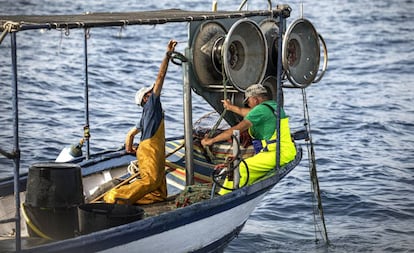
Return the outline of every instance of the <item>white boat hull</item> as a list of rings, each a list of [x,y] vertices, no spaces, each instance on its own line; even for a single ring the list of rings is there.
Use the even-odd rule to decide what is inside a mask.
[[[198,221],[148,237],[112,248],[107,249],[99,252],[135,252],[139,249],[140,252],[152,252],[156,253],[163,252],[179,253],[186,252],[192,252],[218,241],[227,236],[235,233],[235,228],[241,228],[259,202],[263,199],[264,195],[263,194],[243,204],[215,215],[210,216]]]

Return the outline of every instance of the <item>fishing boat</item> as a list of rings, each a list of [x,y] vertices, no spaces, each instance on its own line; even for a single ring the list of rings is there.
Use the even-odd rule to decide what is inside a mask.
[[[322,37],[308,19],[300,18],[287,27],[291,9],[288,5],[269,6],[266,10],[243,10],[245,0],[237,11],[213,11],[200,12],[175,9],[121,13],[90,13],[74,15],[26,16],[0,16],[0,44],[7,35],[11,38],[13,104],[14,128],[14,150],[10,152],[0,149],[1,154],[14,161],[14,176],[0,180],[0,248],[2,252],[211,252],[221,250],[240,232],[251,213],[269,191],[302,161],[302,145],[310,146],[309,155],[314,158],[310,124],[305,124],[305,129],[292,134],[297,151],[295,159],[286,165],[275,167],[265,176],[252,185],[236,185],[229,194],[222,195],[216,194],[222,183],[222,175],[215,170],[215,165],[224,163],[231,168],[237,181],[237,162],[254,154],[252,146],[240,146],[240,133],[235,132],[232,142],[219,143],[210,149],[204,148],[196,137],[205,135],[206,128],[195,129],[193,125],[191,91],[199,95],[212,106],[218,116],[217,123],[223,120],[230,126],[236,124],[240,119],[227,112],[220,101],[228,96],[237,105],[242,105],[245,90],[250,84],[261,83],[266,87],[274,100],[283,105],[283,89],[294,88],[303,90],[313,83],[320,81],[327,67],[327,49]],[[88,97],[87,62],[87,36],[90,30],[137,25],[160,25],[174,22],[185,22],[189,24],[188,35],[188,46],[184,53],[173,52],[172,61],[183,68],[183,93],[184,135],[166,139],[166,171],[169,197],[166,201],[147,205],[131,205],[109,204],[98,201],[101,193],[117,185],[137,179],[134,170],[135,156],[127,153],[123,147],[92,154],[89,150],[89,130],[86,126],[82,142],[68,150],[67,159],[60,156],[54,161],[34,161],[27,173],[20,173],[20,154],[18,136],[18,103],[16,50],[17,46],[16,35],[27,30],[41,29],[52,30],[84,29],[85,35],[85,97]],[[314,159],[310,159],[312,183],[316,195],[320,195]],[[326,230],[323,218],[322,203],[318,203],[317,209]],[[85,146],[86,154],[69,152],[80,149]],[[220,131],[216,124],[206,131]],[[279,142],[276,154],[280,153]],[[85,106],[87,116],[89,106]],[[228,157],[238,158],[228,161]]]

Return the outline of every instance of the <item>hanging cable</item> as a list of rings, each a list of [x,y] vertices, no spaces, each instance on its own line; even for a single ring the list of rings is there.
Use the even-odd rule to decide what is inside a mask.
[[[224,66],[224,59],[222,59],[221,64],[222,74],[223,80],[222,78],[223,90],[223,100],[227,100],[227,82],[228,82],[225,71]],[[220,124],[225,115],[228,109],[224,108],[223,107],[223,111],[220,116],[218,120],[214,126],[213,127],[209,135],[210,139]],[[223,56],[223,53],[222,54]]]
[[[309,163],[309,168],[311,183],[312,198],[313,208],[313,213],[315,229],[315,239],[317,243],[318,241],[317,232],[319,232],[322,237],[327,245],[329,245],[329,241],[325,222],[321,196],[317,174],[316,165],[315,153],[311,135],[310,119],[309,114],[307,101],[305,89],[302,89],[303,104],[304,118],[305,122],[304,123],[306,129],[308,133],[307,146],[308,155]],[[318,221],[317,216],[319,216],[321,224],[320,225]]]
[[[238,189],[234,185],[232,189],[227,187],[220,183],[219,178],[221,178],[225,176],[227,176],[231,178],[233,174],[235,169],[239,167],[240,163],[244,164],[246,168],[246,179],[245,183],[241,186],[238,188],[241,188],[247,185],[250,176],[249,174],[249,170],[248,165],[245,161],[241,156],[240,143],[234,134],[232,137],[233,141],[237,142],[237,149],[236,156],[233,157],[225,162],[226,167],[225,165],[222,169],[213,170],[212,174],[211,176],[214,183],[214,188],[217,186],[224,189],[231,191]],[[237,162],[234,164],[235,161],[239,161]]]
[[[224,60],[222,57],[221,66],[222,74],[223,80],[222,78],[223,90],[223,100],[227,100],[227,83],[228,81],[225,73],[224,64]],[[227,109],[225,108],[223,108],[223,112],[221,113],[219,118],[208,134],[208,138],[212,138],[217,129],[225,115],[227,111]],[[204,154],[209,161],[213,161],[214,159],[214,154],[211,152],[210,147],[204,147],[205,154]],[[222,51],[221,55],[224,55]]]

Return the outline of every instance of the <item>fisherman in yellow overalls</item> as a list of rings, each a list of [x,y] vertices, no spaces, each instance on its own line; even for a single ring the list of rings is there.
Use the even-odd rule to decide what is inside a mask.
[[[204,146],[209,146],[217,142],[224,141],[230,139],[235,129],[241,132],[247,130],[252,137],[256,155],[245,159],[247,166],[243,163],[240,164],[240,185],[250,185],[265,175],[272,169],[276,167],[276,121],[275,112],[277,109],[276,101],[270,100],[266,88],[260,84],[254,84],[246,88],[244,104],[247,104],[249,108],[244,108],[234,105],[228,100],[223,100],[223,105],[225,109],[245,117],[241,122],[218,135],[213,138],[204,138],[201,143]],[[280,165],[283,165],[293,160],[296,155],[296,149],[291,137],[288,119],[282,107],[281,109],[280,122]],[[226,179],[223,186],[229,189],[233,189],[233,181]],[[231,191],[223,188],[218,193],[222,195]]]
[[[140,178],[129,184],[110,190],[104,197],[105,202],[109,203],[140,204],[148,204],[165,200],[167,197],[167,189],[165,173],[165,139],[164,116],[160,100],[160,96],[164,81],[166,75],[171,54],[174,50],[177,42],[173,40],[168,42],[167,52],[161,64],[159,72],[156,81],[152,86],[142,88],[137,91],[135,98],[137,105],[143,107],[142,117],[139,123],[129,131],[126,137],[125,146],[127,152],[131,153],[135,153],[138,161],[139,173]],[[141,132],[141,140],[137,150],[133,146],[133,142],[135,135]]]

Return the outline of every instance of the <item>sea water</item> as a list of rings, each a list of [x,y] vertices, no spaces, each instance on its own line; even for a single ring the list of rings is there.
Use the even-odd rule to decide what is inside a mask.
[[[305,146],[303,162],[296,169],[271,190],[254,212],[237,238],[223,252],[414,252],[414,111],[413,107],[414,97],[414,1],[329,0],[303,1],[286,1],[293,9],[287,25],[302,17],[310,20],[326,42],[329,54],[328,69],[321,82],[311,85],[305,91],[310,120],[323,205],[330,246],[325,246],[315,229],[308,158]],[[19,134],[22,159],[21,170],[25,172],[33,161],[54,160],[63,148],[77,143],[82,136],[86,117],[84,113],[83,30],[57,31],[42,30],[21,32],[17,36],[18,50],[19,112]],[[169,38],[178,40],[177,50],[183,52],[187,45],[187,23],[152,26],[127,26],[122,28],[91,29],[88,45],[90,113],[89,118],[91,152],[120,147],[124,142],[125,135],[140,117],[140,111],[133,102],[136,90],[154,81]],[[177,0],[156,2],[127,0],[123,1],[10,1],[0,0],[1,15],[16,14],[74,14],[87,12],[134,11],[173,8],[192,10],[211,10],[211,1]],[[9,152],[13,149],[13,120],[11,112],[11,93],[10,38],[8,35],[0,46],[0,148]],[[162,101],[167,123],[166,136],[174,136],[183,131],[182,106],[182,74],[180,66],[170,65],[162,96]],[[285,105],[293,130],[303,129],[303,99],[301,90],[284,89]],[[211,111],[210,107],[195,94],[193,100],[194,120]],[[0,160],[0,176],[12,176],[13,164],[2,156]],[[218,10],[236,10],[241,1],[218,1]],[[268,2],[255,0],[247,3],[249,9],[268,8]]]

